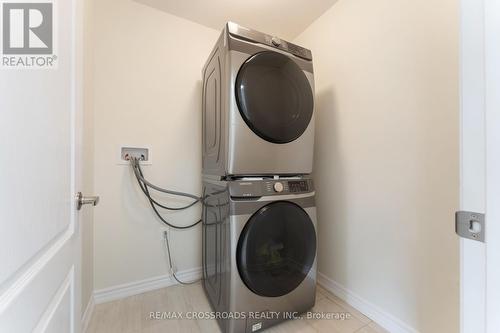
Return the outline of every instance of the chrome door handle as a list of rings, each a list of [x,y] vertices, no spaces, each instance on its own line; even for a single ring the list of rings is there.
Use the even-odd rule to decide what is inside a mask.
[[[91,204],[94,206],[96,206],[99,202],[99,196],[83,196],[81,192],[78,192],[76,195],[76,206],[77,210],[80,210],[81,209],[83,205]]]

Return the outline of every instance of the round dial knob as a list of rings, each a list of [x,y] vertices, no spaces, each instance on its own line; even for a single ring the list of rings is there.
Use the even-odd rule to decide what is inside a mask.
[[[282,41],[277,37],[272,37],[271,41],[273,45],[277,46],[281,45]]]
[[[283,183],[279,182],[275,182],[277,183],[274,183],[274,188],[275,192],[282,192],[284,189]]]

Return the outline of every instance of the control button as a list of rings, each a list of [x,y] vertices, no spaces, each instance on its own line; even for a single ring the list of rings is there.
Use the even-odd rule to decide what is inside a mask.
[[[272,37],[271,41],[274,46],[280,46],[282,42],[281,39],[280,39],[277,37]]]
[[[277,183],[274,183],[274,188],[275,192],[282,192],[284,189],[283,183],[279,182],[275,182]]]

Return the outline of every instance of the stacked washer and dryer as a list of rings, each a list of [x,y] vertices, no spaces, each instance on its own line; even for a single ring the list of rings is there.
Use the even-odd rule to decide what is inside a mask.
[[[314,134],[314,88],[311,51],[278,38],[246,28],[230,22],[225,27],[203,69],[203,134],[203,194],[205,199],[203,209],[203,286],[223,332],[256,332],[309,309],[315,304],[316,274],[316,215],[313,183],[309,175],[312,169]]]

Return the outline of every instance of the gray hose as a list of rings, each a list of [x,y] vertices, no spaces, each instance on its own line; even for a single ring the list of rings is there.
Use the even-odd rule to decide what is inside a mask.
[[[199,202],[202,202],[199,200],[195,200],[191,203],[187,205],[178,207],[172,207],[164,205],[158,202],[152,198],[146,185],[141,182],[139,178],[136,177],[136,179],[140,188],[147,198],[153,203],[157,206],[168,210],[178,211],[183,210],[189,208],[193,206]],[[135,167],[131,162],[132,167],[137,169],[139,173],[143,178],[144,176],[141,169],[139,164],[138,163]]]
[[[189,225],[185,226],[177,226],[169,222],[162,217],[155,206],[155,201],[151,197],[148,189],[148,185],[142,184],[140,180],[137,176],[141,176],[143,178],[142,170],[138,164],[134,164],[136,161],[136,159],[131,160],[131,164],[134,170],[139,185],[148,199],[150,203],[151,207],[159,219],[166,225],[175,229],[188,229],[197,225],[203,221],[201,219]],[[182,208],[179,209],[184,209],[188,208],[194,204],[189,205]],[[160,205],[159,206],[166,208],[166,206]],[[199,201],[196,199],[195,203]]]
[[[141,175],[137,169],[138,161],[135,157],[130,160],[134,167],[133,169],[136,176],[138,178],[145,184],[149,186],[151,188],[164,193],[178,196],[182,196],[187,197],[200,201],[202,198],[195,195],[183,192],[175,191],[170,190],[162,188],[153,184],[148,181]]]

